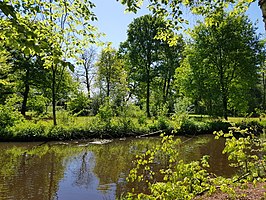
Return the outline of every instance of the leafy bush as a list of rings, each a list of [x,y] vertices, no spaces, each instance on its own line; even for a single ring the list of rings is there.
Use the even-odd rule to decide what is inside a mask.
[[[46,138],[46,132],[47,126],[40,122],[36,124],[32,122],[28,121],[23,121],[25,122],[19,123],[9,129],[9,132],[12,133],[12,140],[27,141],[42,140]]]
[[[139,193],[135,192],[139,188],[135,188],[124,197],[126,199],[164,199],[168,200],[177,199],[185,199],[189,200],[194,198],[196,196],[205,192],[213,193],[219,187],[222,191],[227,192],[233,195],[234,191],[230,188],[233,184],[232,180],[221,177],[212,177],[205,169],[209,167],[208,160],[208,156],[204,156],[200,161],[194,161],[186,164],[179,156],[181,141],[180,139],[174,139],[173,136],[164,136],[162,139],[161,144],[154,147],[148,150],[144,153],[136,156],[135,167],[130,172],[127,181],[141,185],[142,189],[146,186],[147,192],[145,193]]]
[[[63,140],[72,139],[71,136],[71,132],[68,127],[62,125],[59,125],[51,127],[47,135],[49,139],[56,140]]]
[[[23,116],[19,113],[17,111],[13,111],[12,107],[5,106],[0,104],[0,134],[3,135],[8,133],[7,129],[13,126],[17,123],[21,122],[23,120]]]
[[[29,110],[31,110],[37,112],[38,115],[42,114],[46,112],[46,106],[48,102],[48,99],[45,97],[41,95],[35,95],[34,97],[30,98],[28,102],[28,106]]]
[[[83,93],[81,92],[74,98],[69,102],[68,101],[67,107],[69,111],[77,116],[85,116],[89,115],[90,112],[89,107],[90,101],[88,97]]]
[[[222,130],[226,132],[231,125],[229,122],[215,121],[203,122],[205,121],[196,121],[192,119],[186,119],[188,120],[184,120],[180,128],[177,132],[183,134],[193,135],[200,134],[210,134],[214,132],[214,131],[218,131]]]
[[[57,113],[57,119],[59,124],[69,125],[70,126],[74,124],[75,119],[76,118],[72,116],[68,111],[64,110],[59,110]]]
[[[249,182],[253,181],[255,183],[258,181],[266,181],[266,155],[265,157],[266,149],[265,138],[259,138],[254,135],[251,128],[247,129],[242,129],[238,127],[234,127],[227,133],[222,132],[224,131],[215,132],[216,140],[222,137],[226,138],[225,149],[224,147],[223,153],[228,155],[228,160],[231,161],[231,166],[238,168],[239,172],[234,179],[243,182]],[[243,137],[236,138],[235,135],[236,132],[240,133],[236,135],[242,135]]]
[[[111,118],[114,116],[114,112],[113,111],[112,106],[109,100],[105,100],[107,101],[102,105],[100,106],[99,111],[97,115],[100,119],[106,122],[110,122]]]
[[[211,194],[218,189],[223,192],[229,194],[229,198],[236,199],[235,188],[241,189],[247,183],[265,182],[266,178],[266,149],[265,136],[259,138],[252,134],[250,129],[234,128],[227,133],[222,132],[224,131],[215,132],[216,139],[222,137],[226,138],[225,146],[223,153],[228,155],[228,160],[231,161],[231,166],[236,168],[240,171],[233,178],[226,178],[208,173],[207,169],[209,165],[207,160],[209,156],[205,156],[199,161],[194,161],[186,164],[178,155],[182,147],[181,140],[172,138],[174,136],[166,136],[162,138],[161,144],[149,149],[142,154],[136,156],[135,167],[131,169],[127,181],[137,184],[134,189],[121,199],[126,199],[130,200],[137,199],[163,199],[167,200],[176,199],[193,199],[198,195],[205,193]],[[146,189],[146,193],[138,193],[138,185]],[[244,137],[236,138],[233,133],[239,131]]]
[[[171,129],[171,126],[169,118],[168,118],[164,116],[159,116],[158,119],[158,129],[161,130],[166,130]]]

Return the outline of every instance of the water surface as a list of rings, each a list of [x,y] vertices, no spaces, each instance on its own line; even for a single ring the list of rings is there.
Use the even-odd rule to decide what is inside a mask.
[[[135,155],[145,151],[160,142],[160,138],[147,138],[133,139],[120,140],[118,139],[106,144],[93,144],[88,141],[80,141],[64,143],[60,142],[42,143],[0,143],[1,154],[0,155],[0,200],[51,200],[55,199],[64,200],[103,200],[114,199],[131,190],[134,185],[125,181],[130,169],[133,167],[133,162]],[[197,137],[189,138],[182,137],[182,152],[181,158],[187,161],[197,160],[206,154],[210,155],[210,171],[219,175],[230,176],[234,172],[228,165],[227,157],[221,153],[224,146],[224,141],[220,140],[215,140],[211,134]]]

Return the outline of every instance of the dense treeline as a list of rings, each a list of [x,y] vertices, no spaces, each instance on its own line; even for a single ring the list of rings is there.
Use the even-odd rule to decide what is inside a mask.
[[[0,86],[0,97],[1,109],[19,112],[27,119],[38,118],[53,119],[53,124],[57,125],[56,111],[65,110],[76,116],[101,116],[101,118],[124,117],[129,107],[144,112],[147,117],[169,116],[178,115],[183,112],[223,117],[225,120],[230,116],[245,116],[249,114],[259,114],[265,111],[265,42],[256,33],[256,28],[241,9],[230,11],[220,7],[225,5],[218,5],[216,10],[210,5],[206,7],[207,15],[202,11],[204,18],[199,22],[188,32],[177,31],[163,15],[147,15],[134,19],[128,27],[127,40],[121,43],[118,49],[113,48],[111,42],[98,50],[92,45],[97,37],[96,28],[89,24],[97,18],[91,11],[94,6],[92,2],[87,2],[43,1],[32,3],[26,0],[23,5],[13,0],[11,4],[1,3],[1,25],[2,31],[0,49],[1,53]],[[192,7],[196,14],[201,7]]]
[[[39,115],[48,112],[53,100],[53,95],[56,95],[56,105],[78,115],[94,115],[98,113],[100,107],[108,101],[115,110],[129,104],[135,104],[145,111],[148,117],[162,114],[170,114],[176,111],[180,104],[185,104],[190,112],[197,114],[206,114],[225,117],[225,120],[229,116],[242,116],[260,109],[265,109],[265,84],[263,68],[265,57],[264,43],[256,34],[254,27],[247,17],[242,14],[237,16],[230,16],[227,12],[217,18],[217,24],[209,28],[202,21],[191,31],[190,40],[179,34],[175,45],[170,46],[166,41],[154,38],[166,24],[163,20],[147,15],[136,19],[128,26],[128,40],[122,43],[118,51],[109,44],[102,49],[96,59],[96,50],[92,48],[88,50],[81,56],[82,64],[76,66],[76,71],[73,73],[65,67],[60,65],[53,71],[46,67],[42,57],[32,54],[27,54],[2,42],[1,87],[1,105],[11,105],[25,116],[27,111]]]

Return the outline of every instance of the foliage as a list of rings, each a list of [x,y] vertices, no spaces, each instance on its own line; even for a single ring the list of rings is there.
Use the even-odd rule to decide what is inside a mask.
[[[48,98],[47,98],[42,95],[37,95],[31,98],[30,99],[28,103],[28,109],[36,112],[38,116],[39,115],[44,114],[46,112],[46,108],[48,103]]]
[[[155,0],[151,0],[148,6],[149,10],[153,13],[154,16],[166,19],[167,21],[167,27],[161,30],[156,37],[162,39],[166,41],[171,45],[176,44],[178,38],[173,35],[173,31],[179,30],[184,28],[184,24],[188,24],[190,22],[186,19],[186,15],[184,13],[184,7],[187,7],[193,14],[202,15],[208,19],[208,25],[211,26],[216,23],[213,17],[220,11],[228,8],[229,6],[232,10],[232,15],[237,15],[237,14],[245,12],[248,8],[251,2],[255,2],[255,0],[248,0],[244,1],[240,0],[234,1],[236,0],[227,0],[223,1],[217,0],[212,0],[208,1],[204,0],[195,1],[191,0],[178,0],[173,1],[167,0],[161,1]],[[128,11],[137,12],[143,4],[143,0],[120,0],[121,3],[127,6],[126,9]]]
[[[100,120],[108,123],[109,124],[111,119],[114,115],[114,110],[113,112],[112,106],[108,98],[103,105],[99,108],[99,111],[97,115],[98,115]]]
[[[241,182],[252,182],[256,183],[257,181],[261,181],[265,180],[266,176],[266,158],[264,154],[266,149],[265,146],[265,139],[256,137],[252,132],[253,132],[252,128],[241,129],[235,126],[229,133],[223,133],[223,131],[215,132],[217,138],[223,137],[226,138],[225,148],[222,152],[228,155],[228,160],[232,162],[230,165],[237,168],[239,172],[234,179]],[[243,136],[238,138],[237,138],[236,134]]]
[[[210,120],[206,122],[202,121],[198,121],[192,118],[193,119],[186,119],[181,123],[180,128],[176,131],[178,134],[187,135],[194,135],[207,134],[211,134],[215,131],[219,131],[221,130],[225,132],[228,132],[230,126],[232,125],[228,122],[218,121],[214,120]]]
[[[3,48],[2,44],[0,44],[0,103],[2,103],[3,104],[8,95],[8,94],[12,87],[11,79],[10,75],[11,69],[11,65],[12,64],[8,63],[8,59],[10,59],[10,56],[8,52],[4,49]]]
[[[9,131],[13,133],[13,136],[9,139],[11,139],[15,138],[20,140],[21,141],[25,141],[32,140],[30,141],[38,140],[42,140],[46,138],[46,133],[45,131],[47,128],[48,127],[41,123],[38,123],[36,124],[29,121],[26,121],[22,123],[18,123],[14,126],[9,129]]]
[[[71,99],[67,104],[67,108],[71,113],[76,115],[77,116],[84,116],[88,115],[90,111],[89,109],[90,99],[82,92],[81,92],[77,94],[76,97]]]
[[[111,44],[107,44],[107,46],[103,49],[102,50],[99,56],[98,63],[97,61],[96,65],[98,68],[98,72],[97,76],[99,88],[101,90],[99,91],[103,93],[103,96],[108,98],[119,106],[123,103],[127,92],[127,86],[126,82],[127,76],[127,72],[124,65],[123,60],[118,57],[117,55],[117,51],[113,48],[112,49]]]
[[[205,107],[206,112],[214,115],[223,116],[227,119],[229,111],[240,114],[248,111],[248,104],[251,99],[251,92],[250,88],[255,86],[258,79],[258,69],[257,65],[259,61],[259,54],[261,50],[258,39],[255,34],[255,30],[249,20],[243,14],[237,15],[232,15],[221,10],[215,17],[216,24],[211,27],[207,25],[207,19],[205,19],[205,24],[201,23],[195,27],[191,34],[193,41],[189,43],[184,53],[186,54],[182,67],[190,69],[177,69],[177,79],[181,79],[179,81],[182,93],[184,91],[187,96],[193,99],[196,107]],[[181,82],[182,79],[189,82]],[[187,76],[185,79],[181,76]]]
[[[246,129],[234,128],[225,134],[223,131],[215,132],[216,138],[225,137],[226,139],[225,146],[223,153],[227,154],[232,167],[236,167],[239,172],[232,178],[225,178],[209,174],[207,169],[209,165],[207,160],[209,156],[205,156],[199,161],[193,161],[189,163],[185,163],[179,156],[179,151],[183,148],[180,139],[174,139],[173,136],[166,136],[162,138],[161,144],[149,149],[145,153],[136,156],[135,167],[131,170],[127,180],[130,182],[135,182],[142,187],[147,187],[145,193],[138,193],[138,187],[133,188],[123,199],[192,199],[196,196],[207,192],[211,194],[219,188],[222,192],[228,193],[233,199],[236,198],[234,188],[239,187],[244,183],[253,182],[254,184],[259,181],[265,181],[266,175],[266,158],[264,154],[266,150],[265,145],[265,137],[258,138],[253,135],[251,129]],[[240,133],[242,137],[238,138],[234,136],[236,132]]]
[[[146,103],[146,113],[149,118],[151,116],[150,109],[150,105],[151,89],[152,83],[158,72],[159,57],[160,52],[163,42],[154,38],[158,32],[160,28],[164,28],[166,26],[165,22],[160,18],[154,18],[150,15],[146,15],[135,19],[129,26],[128,31],[127,37],[127,41],[121,44],[120,51],[124,53],[129,62],[129,80],[133,82],[131,84],[133,89],[132,93],[137,96],[139,100],[145,99]]]
[[[11,107],[2,105],[0,103],[0,134],[4,136],[5,138],[5,134],[8,133],[8,129],[13,126],[17,123],[21,122],[22,120],[22,116],[16,111]]]
[[[58,88],[61,84],[55,81],[61,78],[63,73],[67,67],[72,71],[74,71],[74,65],[70,62],[78,62],[79,60],[78,53],[82,53],[83,48],[87,46],[89,42],[94,42],[95,33],[96,29],[91,25],[89,25],[90,22],[96,20],[96,17],[91,10],[95,5],[89,1],[65,1],[61,0],[57,1],[50,0],[33,2],[27,0],[22,3],[19,1],[13,0],[9,2],[5,1],[0,3],[1,18],[0,25],[3,30],[1,37],[1,41],[4,41],[6,46],[10,49],[23,53],[26,57],[35,59],[39,58],[43,61],[42,66],[48,69],[52,72],[51,80],[52,84],[50,85],[53,108],[54,125],[56,125],[56,111],[55,109],[58,98],[57,97]],[[25,114],[25,103],[27,98],[26,97],[22,105],[22,114]],[[28,85],[25,90],[29,90]]]
[[[223,191],[232,192],[229,186],[233,182],[222,177],[216,178],[212,178],[205,168],[209,168],[208,160],[208,156],[204,156],[200,161],[194,161],[190,163],[185,163],[179,156],[181,145],[180,139],[174,139],[173,136],[164,136],[162,139],[161,144],[148,150],[141,155],[137,155],[134,168],[129,172],[128,181],[133,182],[140,182],[142,186],[146,185],[147,189],[147,193],[135,193],[134,191],[136,188],[131,192],[127,194],[126,199],[188,199],[192,199],[197,195],[207,191],[212,194],[216,189],[217,185],[223,183]],[[155,168],[159,168],[159,172],[155,175]]]

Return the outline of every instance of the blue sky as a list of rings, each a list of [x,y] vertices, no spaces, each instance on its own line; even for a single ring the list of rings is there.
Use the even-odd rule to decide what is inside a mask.
[[[131,13],[124,13],[125,7],[115,0],[91,0],[95,3],[96,7],[94,11],[99,20],[94,24],[98,27],[99,31],[106,34],[106,36],[99,39],[103,42],[113,42],[113,47],[118,48],[119,44],[127,39],[127,30],[128,26],[133,20],[133,19],[148,13],[148,10],[144,8],[140,10],[137,14]],[[252,3],[247,13],[249,17],[253,22],[253,23],[257,22],[258,32],[265,34],[264,25],[262,19],[262,15],[257,2]],[[196,21],[196,19],[188,19],[191,21]]]

